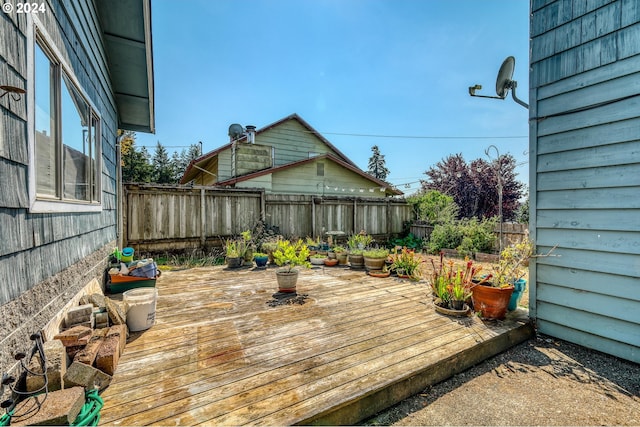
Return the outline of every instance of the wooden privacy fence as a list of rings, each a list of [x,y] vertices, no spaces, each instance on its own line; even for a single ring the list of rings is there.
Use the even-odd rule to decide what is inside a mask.
[[[405,223],[413,219],[412,209],[404,200],[384,198],[349,198],[301,195],[282,195],[266,194],[260,190],[231,189],[197,186],[191,187],[144,184],[126,184],[125,188],[124,207],[124,244],[140,250],[156,251],[194,248],[220,245],[220,238],[228,238],[254,226],[260,220],[279,228],[281,234],[286,237],[326,236],[328,231],[342,231],[348,235],[363,230],[379,239],[384,239],[400,234]]]

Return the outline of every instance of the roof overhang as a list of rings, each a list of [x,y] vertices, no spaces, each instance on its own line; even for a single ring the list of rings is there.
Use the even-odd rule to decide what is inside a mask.
[[[109,0],[96,0],[97,9],[101,23],[110,76],[118,112],[118,126],[122,129],[151,133],[155,132],[153,58],[151,22],[151,9],[150,0],[120,0],[116,2]]]

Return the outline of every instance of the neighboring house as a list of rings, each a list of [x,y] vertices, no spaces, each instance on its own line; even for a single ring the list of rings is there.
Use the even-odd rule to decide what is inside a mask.
[[[238,188],[260,188],[271,194],[286,194],[339,196],[384,197],[403,194],[402,192],[364,172],[298,115],[293,114],[256,131],[248,125],[246,133],[231,142],[196,159],[189,164],[181,180],[182,184],[191,183],[202,185],[228,186]]]
[[[0,99],[0,178],[2,187],[0,198],[0,374],[16,367],[13,354],[31,350],[30,335],[40,330],[93,279],[100,279],[117,239],[118,183],[117,129],[121,128],[145,132],[154,132],[152,45],[150,0],[78,0],[72,1],[44,0],[30,5],[39,9],[28,14],[12,12],[0,14],[0,85],[11,86],[26,90],[24,94],[9,93]],[[17,2],[2,2],[16,6]]]
[[[640,362],[640,3],[636,0],[599,1],[569,0],[533,0],[531,4],[530,143],[530,230],[541,254],[556,244],[555,257],[539,258],[531,268],[530,315],[535,319],[540,332],[636,362]]]

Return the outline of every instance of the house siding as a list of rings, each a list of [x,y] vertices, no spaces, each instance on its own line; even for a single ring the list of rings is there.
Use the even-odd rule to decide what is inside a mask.
[[[293,118],[273,128],[260,132],[256,139],[256,143],[275,147],[275,152],[274,167],[280,166],[309,158],[309,153],[315,153],[319,155],[329,153],[342,157],[319,139],[298,121]]]
[[[552,257],[539,258],[532,264],[530,302],[531,316],[535,318],[540,332],[554,336],[640,363],[640,187],[640,48],[640,4],[635,0],[593,1],[575,0],[540,1],[533,0],[531,28],[530,121],[531,232],[540,254],[557,245]]]
[[[11,190],[0,192],[0,316],[0,368],[3,373],[16,365],[12,355],[18,351],[29,351],[29,335],[41,329],[66,303],[72,296],[92,279],[101,277],[106,258],[116,240],[116,175],[115,144],[117,128],[117,117],[98,18],[93,0],[77,1],[44,1],[47,13],[37,14],[38,27],[44,30],[73,72],[82,89],[100,115],[102,160],[101,181],[101,211],[80,213],[34,213],[29,211],[28,175],[29,153],[27,107],[33,100],[33,92],[30,88],[28,54],[35,32],[33,17],[22,14],[0,14],[1,49],[0,54],[0,82],[24,88],[29,91],[17,102],[7,95],[0,100],[0,175],[4,188]]]
[[[327,159],[320,159],[317,161],[306,163],[297,167],[278,171],[273,173],[271,192],[277,194],[298,194],[370,197],[385,197],[387,192],[380,192],[378,187],[374,187],[374,183],[355,173]],[[318,176],[318,163],[322,163],[324,168],[324,176]],[[371,188],[374,192],[368,192]]]

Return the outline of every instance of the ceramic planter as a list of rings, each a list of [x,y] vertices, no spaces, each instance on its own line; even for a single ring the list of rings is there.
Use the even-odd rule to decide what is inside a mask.
[[[265,257],[254,257],[254,261],[255,261],[257,267],[265,267],[268,261],[268,256],[263,256]]]
[[[341,253],[336,253],[336,256],[339,262],[339,265],[345,265],[347,264],[348,254],[345,252],[339,252]]]
[[[373,270],[380,270],[384,267],[385,263],[386,257],[382,258],[376,258],[364,257],[363,256],[365,269],[368,271]]]
[[[503,288],[481,285],[477,285],[472,288],[472,298],[474,310],[480,313],[482,318],[491,319],[502,319],[505,317],[511,296],[514,290],[513,286]]]
[[[277,271],[276,275],[278,286],[278,292],[289,293],[296,292],[296,286],[299,272],[296,270],[292,270],[289,272],[285,271]]]
[[[244,262],[244,259],[240,257],[234,257],[232,258],[228,257],[227,256],[226,261],[228,268],[238,268],[242,266]]]
[[[322,258],[310,257],[310,263],[313,265],[323,265],[326,258]]]

